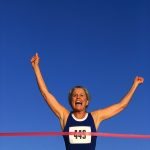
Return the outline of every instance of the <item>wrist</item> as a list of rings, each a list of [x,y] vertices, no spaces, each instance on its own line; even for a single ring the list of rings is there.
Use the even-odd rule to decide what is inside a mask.
[[[39,68],[39,65],[38,64],[34,64],[33,66],[32,64],[32,68],[35,70]]]
[[[136,89],[137,88],[139,84],[138,82],[134,82],[133,85]]]

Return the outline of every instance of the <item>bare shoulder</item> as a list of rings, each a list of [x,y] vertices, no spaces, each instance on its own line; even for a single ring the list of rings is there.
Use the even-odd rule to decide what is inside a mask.
[[[101,110],[96,110],[91,112],[91,114],[94,120],[95,119],[100,118],[102,110],[100,109]]]

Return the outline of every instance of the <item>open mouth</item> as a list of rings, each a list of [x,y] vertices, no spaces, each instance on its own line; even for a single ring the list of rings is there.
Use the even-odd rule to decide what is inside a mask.
[[[78,106],[83,104],[81,103],[83,102],[77,101],[76,100],[75,105],[79,105]]]

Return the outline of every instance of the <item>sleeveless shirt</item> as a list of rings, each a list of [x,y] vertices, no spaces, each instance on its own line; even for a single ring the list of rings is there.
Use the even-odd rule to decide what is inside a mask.
[[[66,123],[66,125],[63,131],[66,132],[76,132],[78,133],[83,132],[81,133],[88,132],[96,132],[96,130],[93,118],[91,114],[92,113],[86,113],[86,116],[82,119],[78,119],[72,114],[74,113],[70,113]],[[80,135],[79,134],[75,135],[63,136],[65,142],[66,150],[95,150],[96,145],[96,141],[97,137],[96,136],[86,135]]]

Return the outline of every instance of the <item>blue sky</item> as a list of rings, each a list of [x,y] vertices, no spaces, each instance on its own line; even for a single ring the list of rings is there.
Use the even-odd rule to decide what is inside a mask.
[[[71,110],[67,98],[69,89],[76,85],[84,85],[89,91],[92,98],[88,111],[90,111],[106,107],[119,101],[127,92],[130,88],[136,75],[144,76],[145,80],[144,84],[138,88],[129,106],[122,112],[118,115],[102,123],[98,132],[123,133],[150,134],[150,111],[149,109],[150,103],[149,99],[150,95],[149,88],[150,90],[150,59],[150,15],[149,0],[128,0],[124,1],[114,0],[87,1],[79,0],[68,0],[64,1],[60,0],[42,0],[35,1],[31,0],[21,1],[5,1],[0,1],[0,73],[0,132],[40,131],[61,131],[59,122],[44,101],[38,89],[33,71],[30,62],[31,57],[37,52],[40,54],[40,66],[46,83],[49,89],[56,97],[67,109]],[[56,150],[65,149],[64,143],[62,137],[0,137],[0,150],[47,150],[52,149]],[[136,150],[150,150],[150,140],[107,138],[98,137],[97,144],[97,150]]]

